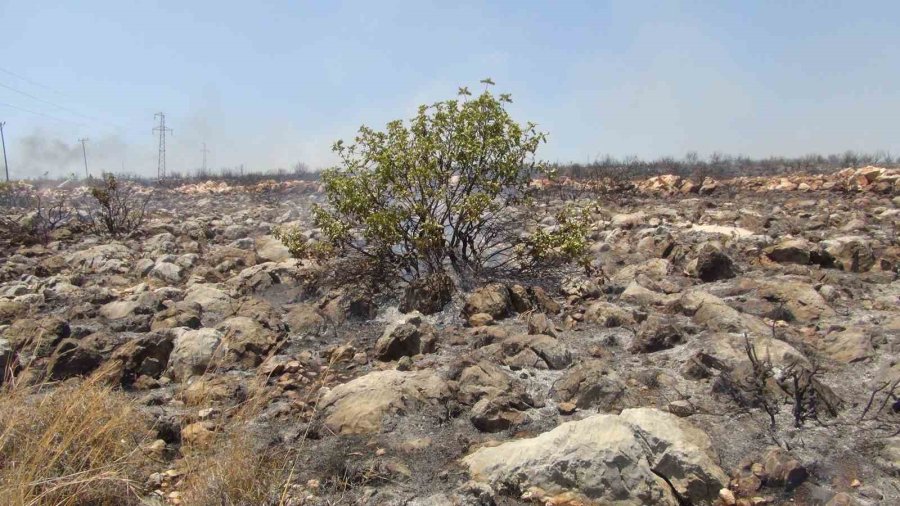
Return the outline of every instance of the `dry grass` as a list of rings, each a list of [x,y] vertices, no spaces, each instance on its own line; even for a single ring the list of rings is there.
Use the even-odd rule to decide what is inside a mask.
[[[286,485],[290,480],[289,472],[290,460],[287,450],[263,447],[260,443],[263,438],[255,433],[253,420],[259,415],[266,404],[264,381],[252,387],[250,396],[236,407],[224,409],[216,424],[220,428],[206,444],[192,446],[182,443],[183,458],[180,465],[185,477],[180,490],[182,504],[195,506],[224,506],[281,504]],[[210,399],[193,399],[195,405],[203,405],[215,400],[213,394]]]
[[[152,434],[148,421],[126,395],[94,380],[68,382],[57,386],[24,387],[10,382],[0,392],[0,504],[14,506],[39,505],[123,505],[139,503],[140,488],[152,463],[152,458],[140,449]]]
[[[268,439],[257,432],[258,426],[254,423],[269,402],[266,377],[258,377],[254,384],[249,385],[247,395],[237,406],[225,407],[214,423],[219,429],[207,444],[195,447],[182,444],[183,458],[179,466],[185,477],[179,488],[181,504],[195,506],[221,506],[282,505],[289,504],[295,486],[297,458],[302,453],[307,434],[302,435],[299,447],[289,448],[265,446],[261,441]],[[203,382],[190,396],[190,405],[197,407],[221,404],[222,398],[216,388],[210,388],[211,383]],[[333,357],[315,385],[309,389],[316,393],[327,382],[337,358]],[[318,394],[314,400],[313,412],[317,411],[319,400]],[[267,358],[274,354],[274,349]]]
[[[188,452],[182,463],[185,473],[185,479],[181,489],[182,504],[195,506],[224,506],[281,504],[285,486],[289,479],[287,470],[289,459],[285,451],[257,447],[251,429],[245,425],[232,423],[227,430],[218,435],[213,444],[206,450]]]

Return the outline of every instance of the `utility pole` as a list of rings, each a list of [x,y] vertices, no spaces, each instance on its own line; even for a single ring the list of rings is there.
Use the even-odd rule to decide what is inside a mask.
[[[3,127],[5,126],[5,122],[0,122],[0,142],[2,142],[4,161],[5,172],[6,178],[6,182],[9,182],[10,178],[9,177],[8,163],[7,159],[5,143],[5,138],[3,132]]]
[[[154,115],[154,119],[159,118],[159,126],[154,128],[153,132],[159,132],[159,143],[158,166],[158,179],[164,179],[166,176],[165,143],[166,132],[172,133],[172,129],[165,126],[165,114],[161,112]]]
[[[85,170],[85,175],[86,179],[90,179],[90,175],[88,169],[86,154],[86,150],[85,143],[90,139],[84,138],[82,138],[78,140],[80,141],[82,145]]]
[[[206,174],[207,168],[207,154],[209,151],[205,142],[204,141],[202,150],[203,156],[202,170],[203,174]]]

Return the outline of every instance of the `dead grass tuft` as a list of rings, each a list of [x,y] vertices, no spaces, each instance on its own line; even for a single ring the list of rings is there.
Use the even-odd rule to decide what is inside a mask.
[[[287,466],[289,459],[286,451],[257,447],[252,429],[242,424],[231,424],[228,429],[219,435],[206,451],[190,451],[183,460],[185,479],[181,489],[182,503],[199,506],[223,506],[279,504],[288,480]]]
[[[149,422],[126,395],[97,381],[68,382],[57,386],[44,385],[37,387],[14,386],[13,381],[0,391],[0,504],[13,506],[40,505],[117,505],[138,504],[141,485],[152,463],[152,458],[141,449],[152,433]]]

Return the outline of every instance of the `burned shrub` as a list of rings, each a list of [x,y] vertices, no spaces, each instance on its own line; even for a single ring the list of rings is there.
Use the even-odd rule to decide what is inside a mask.
[[[90,231],[96,233],[115,237],[128,236],[138,231],[141,227],[146,217],[147,207],[153,195],[152,191],[147,193],[135,185],[121,181],[111,174],[105,174],[98,185],[91,188],[90,195],[91,199],[84,203],[85,210],[81,215]]]

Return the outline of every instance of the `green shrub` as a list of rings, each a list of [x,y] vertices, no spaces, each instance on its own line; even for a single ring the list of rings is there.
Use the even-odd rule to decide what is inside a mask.
[[[273,236],[285,245],[292,256],[296,258],[311,258],[320,259],[327,258],[333,251],[330,245],[319,242],[311,241],[304,236],[299,228],[295,226],[287,227],[275,227],[273,231]]]
[[[407,123],[399,120],[388,123],[384,132],[362,127],[352,146],[339,141],[332,148],[341,159],[339,166],[325,171],[322,176],[328,206],[314,207],[314,219],[330,243],[344,251],[354,251],[371,259],[386,263],[405,277],[412,278],[443,271],[448,263],[460,274],[476,273],[499,257],[511,256],[519,240],[504,220],[509,218],[511,206],[523,202],[533,174],[546,172],[546,166],[535,158],[536,149],[547,137],[532,123],[521,125],[513,121],[505,107],[512,100],[505,94],[496,97],[487,91],[473,99],[465,88],[460,88],[461,100],[448,100],[418,107],[418,114]]]
[[[549,230],[540,229],[526,238],[520,251],[523,255],[522,262],[527,263],[531,262],[538,263],[561,261],[565,262],[574,261],[586,267],[589,261],[588,254],[588,237],[591,221],[590,208],[569,205],[556,214],[557,226]]]

